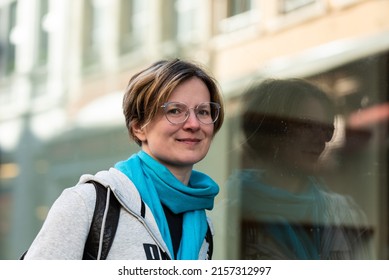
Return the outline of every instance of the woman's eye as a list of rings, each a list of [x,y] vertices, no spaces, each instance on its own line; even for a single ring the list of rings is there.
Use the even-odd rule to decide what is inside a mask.
[[[169,109],[167,113],[170,115],[177,115],[182,113],[182,110],[179,108],[173,108]]]
[[[210,110],[204,109],[200,109],[198,112],[199,115],[206,116],[210,115]]]

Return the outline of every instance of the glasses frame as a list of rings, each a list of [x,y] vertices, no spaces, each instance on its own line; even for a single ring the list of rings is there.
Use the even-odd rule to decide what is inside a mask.
[[[166,119],[172,124],[176,125],[184,123],[187,121],[190,115],[190,110],[192,109],[195,115],[197,120],[201,123],[205,125],[209,125],[213,124],[218,120],[220,113],[220,111],[221,107],[219,103],[213,102],[203,102],[191,108],[186,104],[182,102],[170,101],[172,102],[167,102],[160,106],[163,108]],[[168,113],[166,107],[171,104],[178,104],[185,105],[187,109],[185,112],[185,118],[183,121],[179,122],[174,122],[169,119],[167,113]],[[216,111],[210,113],[216,113],[216,118],[209,123],[204,123],[198,116],[198,112],[196,111],[202,104],[211,104],[215,106],[216,107]]]

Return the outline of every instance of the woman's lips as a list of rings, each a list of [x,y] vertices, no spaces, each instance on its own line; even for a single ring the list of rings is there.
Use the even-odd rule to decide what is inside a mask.
[[[195,138],[180,138],[182,139],[178,139],[177,141],[187,143],[198,143],[202,140]]]

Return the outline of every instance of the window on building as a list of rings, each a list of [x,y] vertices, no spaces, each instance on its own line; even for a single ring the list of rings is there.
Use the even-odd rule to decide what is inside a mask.
[[[0,10],[0,75],[8,75],[12,73],[15,69],[15,44],[17,43],[16,20],[17,2],[15,1],[7,5],[3,6]]]
[[[39,2],[38,17],[38,27],[37,50],[37,64],[40,65],[44,65],[47,63],[48,55],[49,40],[48,31],[48,23],[49,1],[47,0],[40,0]]]
[[[236,158],[241,158],[226,184],[228,195],[227,249],[228,259],[388,259],[387,243],[388,239],[388,153],[389,89],[387,80],[389,69],[389,52],[370,55],[315,74],[281,79],[260,80],[242,95],[240,102],[239,122],[231,126],[232,143],[237,143],[228,150],[241,149],[238,156],[231,156],[228,162],[234,162]]]
[[[177,39],[180,43],[195,42],[197,41],[200,35],[201,29],[200,23],[205,21],[201,16],[199,11],[201,2],[199,1],[183,0],[177,0],[175,4],[175,8],[177,12]]]
[[[176,37],[178,25],[177,27],[177,11],[175,8],[175,0],[167,0],[163,2],[166,4],[161,6],[161,16],[163,20],[161,22],[161,27],[160,31],[161,37],[160,37],[162,42],[165,42],[174,41]]]
[[[317,2],[317,0],[279,0],[280,2],[280,13],[285,14],[301,8]]]
[[[84,17],[82,37],[83,39],[83,66],[89,66],[95,64],[99,61],[100,50],[103,45],[103,32],[102,28],[104,23],[103,17],[104,9],[104,1],[98,0],[86,0],[84,6]]]
[[[165,46],[170,43],[175,44],[181,44],[194,43],[198,41],[201,34],[201,25],[205,20],[202,16],[200,11],[201,5],[201,1],[181,0],[167,0],[161,10],[162,21],[161,32],[161,40]]]
[[[149,10],[148,7],[148,1],[142,0],[122,0],[120,10],[120,53],[123,54],[130,52],[137,48],[141,47],[145,42],[147,38],[146,34],[148,34],[147,29],[149,20],[148,19]]]
[[[232,17],[249,11],[252,7],[252,1],[250,0],[228,0],[227,7],[227,17]]]
[[[260,16],[256,7],[255,1],[251,0],[240,0],[236,1],[232,0],[227,0],[226,5],[225,18],[220,21],[219,26],[219,31],[222,33],[226,33],[236,31],[250,26],[254,23],[258,23]]]

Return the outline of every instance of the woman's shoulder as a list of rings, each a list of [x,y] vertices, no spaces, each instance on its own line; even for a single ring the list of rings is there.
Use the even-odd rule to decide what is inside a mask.
[[[96,194],[94,186],[92,183],[80,183],[76,185],[65,189],[64,189],[61,195],[62,196],[75,198],[77,197],[79,198],[75,200],[77,200],[81,199],[85,202],[94,202],[96,198]]]
[[[78,184],[69,188],[65,188],[55,201],[52,207],[51,212],[55,211],[56,212],[64,212],[62,211],[71,212],[79,212],[81,213],[85,211],[90,217],[93,212],[96,199],[96,195],[93,184],[84,183],[86,184]]]
[[[108,169],[110,170],[103,170],[96,173],[95,175],[85,174],[81,176],[79,181],[76,186],[68,189],[67,191],[78,195],[86,201],[95,203],[96,199],[96,191],[92,182],[96,182],[106,188],[115,195],[120,204],[126,208],[133,209],[131,208],[140,209],[141,207],[141,198],[139,193],[136,187],[132,181],[123,173],[117,169],[113,168]]]

